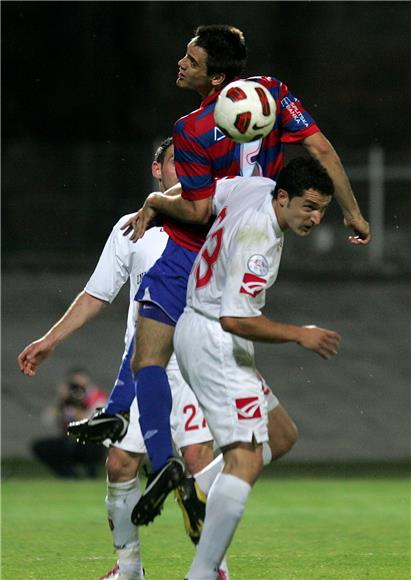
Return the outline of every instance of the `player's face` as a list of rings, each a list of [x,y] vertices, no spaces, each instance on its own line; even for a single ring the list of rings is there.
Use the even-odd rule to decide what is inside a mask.
[[[164,191],[175,185],[179,181],[175,171],[174,154],[174,148],[172,144],[167,150],[164,157],[163,162],[161,166],[161,184],[164,189],[162,190]]]
[[[186,54],[178,63],[179,70],[176,82],[178,87],[193,90],[197,92],[202,96],[208,95],[213,90],[212,78],[207,73],[207,54],[205,50],[195,44],[195,39],[194,37],[187,46],[187,50]]]
[[[152,164],[152,173],[153,177],[159,181],[160,191],[163,192],[175,185],[178,181],[175,169],[174,158],[174,148],[172,144],[166,151],[162,163],[155,161]]]
[[[281,214],[285,227],[290,229],[300,236],[308,236],[314,227],[319,225],[332,198],[313,189],[304,190],[304,196],[295,196],[290,200],[285,192],[286,196],[283,200],[284,202],[281,208]],[[278,195],[277,199],[281,206],[281,199]],[[283,227],[281,222],[279,226]]]

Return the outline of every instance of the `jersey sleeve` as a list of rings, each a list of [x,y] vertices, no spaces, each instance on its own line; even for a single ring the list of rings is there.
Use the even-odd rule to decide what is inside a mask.
[[[196,135],[187,119],[183,118],[175,123],[173,135],[174,149],[174,156],[176,172],[182,186],[182,198],[190,200],[198,200],[208,198],[214,194],[215,184],[210,160],[204,146],[202,145],[200,137]]]
[[[114,227],[108,239],[107,240],[96,267],[92,275],[86,285],[84,290],[89,294],[95,297],[110,303],[115,299],[119,291],[129,278],[131,270],[130,257],[131,254],[127,246],[131,242],[123,236],[119,226],[125,221],[123,217]]]
[[[300,141],[309,136],[320,131],[320,130],[312,117],[303,107],[299,99],[292,94],[284,83],[281,83],[279,93],[280,108],[278,113],[281,127],[281,141],[285,143],[291,143]]]
[[[258,231],[244,227],[238,230],[237,234],[230,244],[231,248],[235,248],[230,253],[226,275],[226,280],[221,299],[220,317],[226,316],[235,317],[256,317],[261,315],[261,310],[264,306],[266,290],[274,282],[271,275],[272,269],[272,243],[267,236],[265,229]],[[255,241],[246,241],[251,239]]]

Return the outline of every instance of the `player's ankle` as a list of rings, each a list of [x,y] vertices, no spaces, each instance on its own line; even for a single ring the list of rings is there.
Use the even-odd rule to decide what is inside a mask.
[[[140,543],[136,542],[128,545],[122,548],[117,549],[118,562],[119,562],[120,575],[134,580],[138,580],[143,577],[143,569],[140,560]]]

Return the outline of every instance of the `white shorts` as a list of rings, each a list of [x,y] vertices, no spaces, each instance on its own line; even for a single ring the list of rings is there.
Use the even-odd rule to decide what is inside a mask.
[[[193,389],[202,408],[212,435],[219,448],[237,442],[251,442],[253,439],[259,443],[268,441],[267,420],[268,410],[261,383],[255,368],[253,343],[249,341],[228,333],[223,330],[219,321],[208,318],[190,309],[186,308],[177,325],[174,337],[174,346],[179,366],[183,376]]]
[[[279,405],[279,399],[274,394],[271,389],[266,382],[263,376],[262,376],[257,369],[256,373],[260,383],[260,387],[261,387],[266,400],[267,408],[268,413]]]
[[[207,442],[212,440],[212,436],[209,430],[198,402],[193,392],[184,380],[181,374],[178,370],[173,370],[167,369],[167,376],[170,384],[172,395],[172,409],[170,419],[173,441],[178,449],[189,445]],[[146,454],[146,449],[140,427],[139,422],[139,412],[136,398],[134,399],[130,409],[130,423],[126,435],[121,441],[113,444],[113,446],[129,452]]]

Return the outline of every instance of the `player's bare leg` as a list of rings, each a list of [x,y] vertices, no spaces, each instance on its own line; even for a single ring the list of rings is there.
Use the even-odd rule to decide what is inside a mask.
[[[120,577],[139,580],[144,577],[140,556],[140,543],[138,527],[132,524],[130,517],[131,511],[141,496],[138,474],[145,454],[132,453],[116,447],[110,447],[106,463],[107,477],[107,487],[106,506],[109,524],[113,539],[113,543],[117,553],[118,560],[114,569],[101,578],[116,578],[117,572]]]
[[[183,456],[187,471],[193,475],[203,469],[212,462],[214,457],[213,448],[213,441],[209,441],[207,442],[188,445],[180,449]]]
[[[282,405],[278,404],[275,408],[271,409],[268,414],[268,427],[269,441],[263,444],[263,460],[264,466],[278,459],[287,453],[294,445],[298,438],[298,431],[297,427]],[[195,477],[203,493],[207,495],[217,475],[222,471],[224,463],[223,456],[219,455],[210,463],[204,467],[201,471],[195,472]]]
[[[294,445],[298,438],[298,431],[297,427],[282,405],[280,404],[268,412],[268,422],[269,444],[271,455],[270,461],[269,461],[264,452],[264,465],[266,465],[270,462],[277,460],[289,451]]]
[[[184,466],[181,460],[173,456],[170,421],[170,416],[172,404],[171,392],[165,368],[169,361],[173,350],[174,326],[164,322],[166,315],[154,305],[147,303],[140,305],[140,313],[132,362],[132,369],[135,374],[136,393],[140,414],[139,421],[152,467],[152,473],[148,479],[147,486],[140,500],[132,512],[132,520],[135,525],[146,525],[150,522],[160,513],[167,495],[181,482],[184,474]],[[153,312],[162,321],[151,318]]]
[[[139,532],[138,527],[131,523],[131,512],[140,497],[138,482],[138,474],[144,458],[144,454],[132,453],[117,447],[112,446],[109,450],[106,463],[107,479],[107,491],[106,504],[109,520],[109,524],[118,557],[117,565],[100,579],[115,579],[121,573],[130,577],[139,579],[143,577],[140,555]],[[182,510],[184,522],[189,524],[186,529],[195,545],[201,533],[205,515],[205,498],[194,485],[194,481],[191,477],[192,486],[184,486],[183,502],[178,501]],[[204,467],[213,459],[213,445],[211,441],[203,443],[188,445],[181,449],[188,472]],[[184,481],[191,482],[188,477]]]
[[[237,443],[223,450],[225,466],[222,473],[218,475],[208,495],[206,517],[202,534],[197,548],[197,552],[187,577],[189,579],[203,578],[213,580],[223,557],[231,541],[237,526],[241,518],[252,486],[256,480],[263,466],[262,455],[262,445],[250,443]]]
[[[138,320],[138,331],[136,334],[134,351],[132,359],[132,368],[134,375],[143,368],[148,366],[157,365],[165,368],[169,362],[173,349],[173,345],[174,327],[159,321],[141,316]]]
[[[294,445],[298,437],[298,431],[295,424],[281,404],[277,404],[277,406],[270,410],[268,414],[268,422],[269,442],[263,443],[263,464],[267,465],[286,454]],[[195,478],[202,492],[207,496],[213,483],[218,475],[222,470],[224,466],[224,458],[221,454],[199,472],[195,473]],[[226,566],[225,559],[220,567]],[[229,578],[228,570],[225,577]]]

